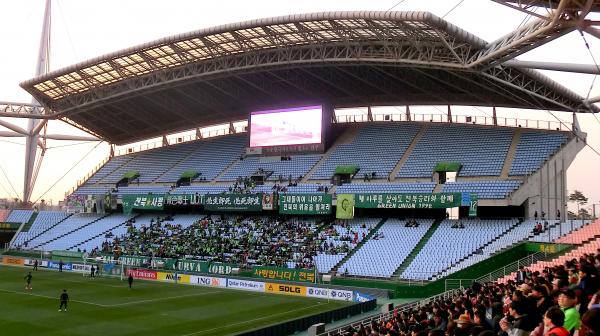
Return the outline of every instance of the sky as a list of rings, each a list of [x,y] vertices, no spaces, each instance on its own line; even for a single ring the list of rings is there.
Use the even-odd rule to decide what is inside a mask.
[[[109,53],[168,36],[222,24],[274,16],[325,11],[355,11],[362,10],[385,11],[396,5],[394,11],[429,11],[489,42],[509,33],[529,18],[524,14],[488,0],[386,0],[375,0],[235,1],[231,0],[211,1],[175,0],[52,0],[51,70],[55,70]],[[18,86],[20,82],[34,78],[45,0],[0,1],[0,13],[4,14],[0,24],[0,39],[4,46],[0,56],[0,101],[30,103],[31,96]],[[109,156],[109,145],[105,143],[88,143],[49,140],[42,166],[31,201],[43,199],[56,203],[81,180]],[[576,31],[518,57],[522,60],[593,64],[592,54],[600,63],[600,40],[588,34],[584,34],[591,51],[586,48],[584,38]],[[0,138],[0,198],[21,197],[23,192],[24,140],[19,138]],[[589,199],[589,204],[600,203],[600,183],[595,175],[600,164],[600,156],[589,147],[580,152],[568,171],[567,191],[581,190]],[[594,82],[595,76],[560,72],[541,71],[582,96],[600,96],[600,79]],[[498,117],[556,121],[555,116],[569,125],[573,117],[570,113],[553,112],[554,116],[546,111],[529,111],[499,108]],[[600,117],[579,114],[578,118],[583,131],[587,132],[589,145],[600,153]],[[85,135],[85,133],[59,121],[51,121],[48,126],[48,133]],[[452,113],[483,116],[491,114],[491,108],[455,107]],[[445,114],[445,107],[410,108],[413,113]],[[0,118],[24,128],[28,127],[24,119]],[[587,18],[600,20],[600,15],[594,13]],[[354,113],[365,113],[363,108]],[[0,131],[7,130],[0,126]]]

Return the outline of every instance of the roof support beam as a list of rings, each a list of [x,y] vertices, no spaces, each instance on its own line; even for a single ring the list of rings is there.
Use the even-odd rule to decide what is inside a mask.
[[[54,140],[59,140],[78,141],[102,141],[102,140],[95,137],[85,136],[68,135],[52,134],[47,134],[45,135],[40,135],[41,138],[49,139]]]
[[[24,137],[25,135],[16,132],[6,131],[0,131],[0,137]]]
[[[600,69],[596,65],[588,64],[561,63],[551,62],[526,61],[514,60],[510,60],[506,62],[505,61],[504,65],[515,68],[530,68],[546,70],[568,72],[575,73],[579,73],[600,75]]]
[[[20,134],[24,136],[30,135],[29,134],[29,132],[24,129],[20,127],[7,122],[2,120],[0,120],[0,126],[2,126]]]

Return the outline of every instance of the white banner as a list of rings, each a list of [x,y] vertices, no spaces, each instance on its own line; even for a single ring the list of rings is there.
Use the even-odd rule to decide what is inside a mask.
[[[38,267],[48,267],[48,261],[38,259]],[[31,266],[33,266],[35,261],[35,259],[25,259],[24,261],[24,265]]]
[[[351,291],[342,290],[334,289],[329,289],[329,298],[335,300],[348,301],[352,301],[353,299],[353,292]]]
[[[264,292],[264,290],[265,284],[262,282],[252,281],[233,279],[227,279],[227,287],[260,292]]]
[[[214,287],[227,287],[227,279],[225,278],[208,277],[204,276],[199,276],[191,275],[190,278],[190,283],[194,285],[198,285]]]
[[[309,297],[313,297],[326,299],[329,298],[329,289],[325,288],[324,288],[307,287],[307,290],[306,295]]]
[[[77,264],[73,264],[72,266],[72,270],[73,272],[84,273],[91,273],[91,265]]]

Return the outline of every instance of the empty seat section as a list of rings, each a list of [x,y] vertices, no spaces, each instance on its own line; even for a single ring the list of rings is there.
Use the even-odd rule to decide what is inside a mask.
[[[358,276],[388,278],[394,273],[429,229],[433,223],[433,219],[418,219],[419,227],[405,227],[406,221],[395,219],[388,219],[379,229],[375,235],[379,235],[379,237],[373,236],[358,250],[339,268],[338,272]]]
[[[244,150],[247,145],[247,134],[239,135],[228,135],[200,141],[194,143],[194,151],[182,161],[178,163],[157,180],[157,182],[176,182],[184,171],[194,170],[201,174],[194,180],[202,180],[211,181],[230,164],[239,159]]]
[[[13,242],[12,246],[17,247],[24,245],[27,241],[38,235],[50,227],[54,225],[69,216],[67,213],[58,211],[40,211],[37,216],[32,225],[27,232],[20,232]]]
[[[183,144],[163,147],[134,154],[132,154],[133,158],[126,164],[118,168],[98,182],[113,184],[117,182],[129,171],[138,171],[140,175],[139,182],[144,183],[152,182],[172,167],[178,162],[189,155],[195,148],[193,143]]]
[[[387,178],[410,144],[420,128],[419,125],[411,123],[376,123],[362,126],[352,142],[347,144],[341,144],[337,146],[326,161],[321,164],[311,176],[310,179],[331,179],[337,166],[344,165],[357,165],[360,169],[358,177],[362,173],[370,174],[376,172],[376,178]]]
[[[519,175],[528,175],[538,170],[543,163],[552,155],[559,150],[560,146],[567,142],[567,137],[562,133],[532,132],[522,132],[509,173],[510,176]]]
[[[440,274],[439,277],[444,277],[489,258],[493,255],[499,252],[525,240],[532,234],[533,224],[527,220],[514,227],[509,231],[483,248],[477,253],[472,254],[467,258],[454,265],[449,269]]]
[[[42,235],[33,239],[33,240],[29,242],[27,248],[31,249],[46,250],[50,250],[44,245],[48,242],[59,237],[90,223],[91,222],[100,219],[103,215],[93,214],[74,214],[56,226],[46,232]]]
[[[441,271],[452,266],[471,253],[479,249],[485,244],[493,240],[516,223],[516,220],[487,220],[465,219],[460,221],[466,228],[451,228],[458,222],[455,220],[444,220],[436,230],[422,249],[402,274],[400,278],[407,279],[428,280],[437,276]]]
[[[172,194],[180,194],[178,195],[187,194],[217,194],[228,191],[229,186],[225,185],[191,185],[189,186],[181,186],[170,192]]]
[[[369,183],[359,183],[345,184],[336,188],[336,193],[340,194],[343,193],[432,193],[436,184],[432,182],[423,182],[421,183],[397,183],[391,184]]]
[[[327,187],[328,191],[332,186],[329,184],[299,184],[296,186],[289,186],[285,183],[280,186],[285,188],[285,190],[279,190],[278,193],[325,193],[324,188]],[[252,191],[258,193],[273,193],[276,189],[274,184],[266,184],[264,185],[260,185],[255,187]]]
[[[510,129],[503,128],[477,127],[465,125],[432,124],[419,141],[398,173],[397,177],[403,178],[418,177],[431,177],[436,164],[440,162],[460,162],[462,166],[459,176],[496,176],[500,175],[514,132]]]
[[[135,155],[123,155],[121,156],[116,156],[112,158],[107,162],[86,181],[86,184],[93,184],[98,182],[110,174],[117,169],[125,165],[135,157]]]
[[[290,160],[281,160],[281,156],[273,157],[247,157],[242,160],[236,161],[230,169],[217,180],[220,181],[233,181],[240,177],[250,176],[261,169],[267,172],[273,172],[267,179],[271,181],[277,181],[281,175],[282,180],[288,181],[290,175],[294,181],[300,177],[306,175],[311,168],[321,159],[322,155],[317,154],[315,155],[293,155]]]
[[[503,199],[507,197],[521,185],[521,181],[517,180],[505,180],[503,181],[500,180],[496,181],[486,181],[464,182],[449,182],[444,185],[441,192],[464,192],[475,193],[481,199]]]
[[[6,222],[13,223],[24,223],[28,222],[31,217],[32,216],[34,211],[32,210],[13,210],[10,214],[6,220]]]
[[[118,225],[122,224],[133,216],[132,215],[116,214],[111,215],[103,218],[87,226],[82,226],[79,228],[71,231],[66,235],[42,245],[42,248],[46,250],[67,250],[74,246],[87,241],[91,238],[96,236]],[[82,251],[85,250],[89,252],[94,245],[84,243],[78,246]],[[72,248],[72,250],[77,250],[77,248]]]

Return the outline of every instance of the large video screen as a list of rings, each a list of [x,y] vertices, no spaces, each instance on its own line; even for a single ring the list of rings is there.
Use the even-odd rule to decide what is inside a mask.
[[[307,106],[302,107],[263,111],[252,112],[250,116],[250,147],[258,147],[309,144],[319,144],[322,140],[322,118],[323,110],[322,106]]]

